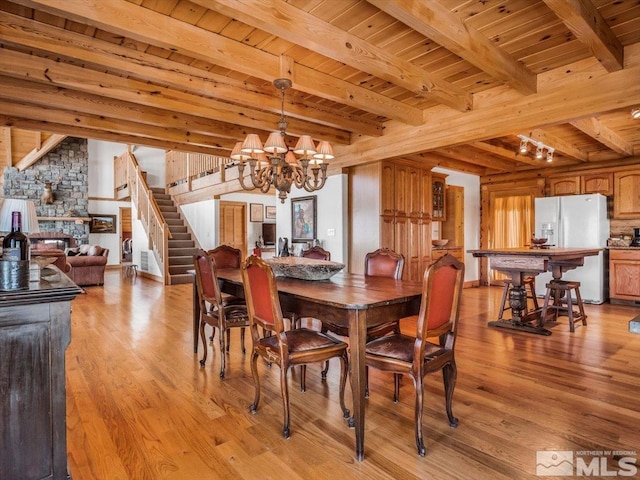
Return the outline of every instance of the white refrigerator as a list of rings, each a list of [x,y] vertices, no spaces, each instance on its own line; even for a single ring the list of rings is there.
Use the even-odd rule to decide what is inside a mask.
[[[607,198],[600,194],[588,194],[539,198],[535,198],[535,236],[548,238],[547,244],[562,248],[602,248],[606,246],[610,231],[607,213]],[[583,302],[588,303],[601,304],[608,299],[608,280],[606,276],[604,249],[598,256],[585,257],[584,266],[565,272],[562,278],[565,280],[580,281],[580,291]],[[536,276],[536,294],[543,297],[546,292],[546,285],[551,279],[551,273],[547,272]]]

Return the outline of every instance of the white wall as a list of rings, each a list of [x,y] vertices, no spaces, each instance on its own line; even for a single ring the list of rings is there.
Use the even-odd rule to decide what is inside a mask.
[[[303,244],[291,244],[292,229],[291,218],[291,199],[310,196],[317,196],[317,237],[324,249],[331,252],[331,260],[347,264],[347,197],[347,175],[339,174],[328,177],[325,185],[321,190],[311,193],[294,188],[283,204],[278,200],[276,204],[277,214],[277,224],[276,231],[277,237],[285,237],[289,239],[289,244],[293,249],[293,253],[299,255]]]
[[[479,280],[479,263],[478,259],[467,253],[468,250],[480,248],[480,182],[478,176],[458,172],[441,168],[435,168],[431,171],[447,174],[446,181],[448,185],[459,186],[464,187],[464,239],[465,243],[464,247],[465,255],[465,281],[474,281]]]

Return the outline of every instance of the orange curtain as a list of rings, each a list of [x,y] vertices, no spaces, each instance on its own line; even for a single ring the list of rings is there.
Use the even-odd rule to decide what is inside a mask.
[[[492,211],[493,217],[488,242],[490,248],[502,248],[523,247],[529,244],[532,237],[533,213],[533,195],[522,195],[520,196],[498,196],[494,198]],[[506,277],[503,275],[491,270],[491,280],[497,280]]]

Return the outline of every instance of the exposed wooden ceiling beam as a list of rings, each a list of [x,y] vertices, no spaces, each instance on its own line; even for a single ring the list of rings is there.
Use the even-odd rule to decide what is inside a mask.
[[[467,162],[454,159],[441,155],[436,151],[419,154],[409,155],[402,157],[417,161],[427,163],[431,168],[438,167],[459,171],[464,173],[473,174],[481,176],[487,174],[488,170],[486,167],[480,166]]]
[[[85,0],[81,2],[60,2],[56,0],[15,0],[15,3],[88,24],[118,34],[173,51],[271,82],[280,76],[280,57],[203,29],[155,12],[123,0]],[[295,89],[413,125],[423,124],[423,115],[421,110],[407,105],[353,84],[327,75],[296,63],[295,68]]]
[[[50,84],[100,95],[106,95],[121,100],[203,117],[263,130],[275,130],[280,116],[258,110],[247,110],[246,108],[164,87],[105,73],[13,51],[5,50],[0,58],[0,71],[11,76]],[[305,134],[334,143],[350,143],[350,132],[295,119],[289,119],[288,132],[295,136]]]
[[[640,66],[633,66],[617,72],[605,73],[600,76],[579,79],[572,83],[517,99],[512,99],[464,114],[456,112],[438,122],[429,123],[419,127],[412,127],[389,122],[389,126],[381,138],[363,138],[348,146],[336,146],[336,159],[331,162],[334,167],[368,162],[395,156],[400,156],[420,151],[434,150],[448,145],[475,142],[508,135],[515,131],[523,132],[546,124],[553,125],[640,103]],[[619,95],[620,90],[625,92],[624,98]]]
[[[418,95],[431,96],[437,101],[460,111],[472,110],[472,98],[469,93],[436,75],[427,71],[343,30],[283,1],[249,0],[217,0],[213,2],[206,0],[191,0],[197,4],[214,10],[313,51],[398,85]]]
[[[155,139],[138,136],[131,134],[102,130],[98,130],[81,127],[55,123],[44,120],[34,120],[26,118],[14,117],[0,112],[0,125],[25,129],[35,131],[43,130],[81,138],[101,140],[118,143],[142,145],[167,150],[187,151],[221,156],[225,156],[225,151],[215,147],[205,147],[194,145],[186,145],[181,143],[168,141],[159,141]]]
[[[533,159],[526,155],[521,155],[517,152],[513,150],[498,146],[485,142],[472,142],[470,146],[489,153],[505,158],[514,162],[518,162],[534,166],[539,166],[540,162],[537,160]]]
[[[10,127],[0,127],[0,141],[3,147],[0,155],[0,159],[3,159],[0,163],[0,168],[4,169],[5,166],[12,166],[13,160],[12,136]]]
[[[162,77],[162,83],[178,89],[213,98],[218,98],[252,107],[259,105],[264,110],[279,114],[281,107],[281,101],[274,86],[261,87],[210,72],[206,70],[187,65],[66,30],[15,15],[0,11],[0,41],[16,45],[21,45],[91,63],[104,69],[155,83]],[[299,103],[287,96],[285,100],[285,110],[288,117],[293,117],[372,136],[381,135],[382,129],[381,121],[363,120],[362,116],[355,116]]]
[[[506,172],[515,171],[516,169],[516,163],[495,158],[487,155],[479,155],[478,151],[466,146],[456,146],[454,147],[448,147],[437,149],[435,152],[445,157],[447,157],[484,167],[491,170]]]
[[[609,148],[621,154],[629,156],[634,154],[633,146],[622,138],[615,132],[609,128],[597,119],[593,117],[586,119],[582,119],[571,122],[572,125]]]
[[[23,171],[41,159],[45,155],[59,145],[68,136],[57,134],[53,134],[46,139],[40,146],[35,148],[13,165],[20,171]]]
[[[142,139],[137,142],[143,144],[145,138],[186,146],[192,145],[206,147],[212,147],[231,150],[235,142],[231,140],[197,134],[190,135],[181,130],[146,125],[131,121],[116,120],[99,116],[45,108],[37,105],[12,101],[0,100],[0,111],[9,117],[35,121],[40,120],[58,125],[76,126],[97,134],[101,131],[119,133],[123,135],[133,135]]]
[[[468,26],[457,16],[437,1],[431,0],[368,0],[368,2],[451,51],[495,78],[503,81],[524,94],[536,93],[537,89],[537,80],[536,75],[515,59],[499,48],[486,37],[472,27]]]
[[[605,20],[590,0],[543,0],[575,35],[578,39],[586,45],[592,53],[609,72],[621,70],[624,64],[622,44],[607,24]]]
[[[131,103],[69,89],[4,76],[0,75],[0,98],[21,103],[27,100],[31,103],[52,109],[56,109],[88,114],[92,114],[98,110],[106,117],[127,121],[134,119],[140,123],[152,126],[172,128],[185,130],[189,134],[193,133],[213,136],[235,140],[240,140],[249,133],[248,129],[231,124],[143,105]],[[268,131],[254,130],[251,132],[263,135]]]

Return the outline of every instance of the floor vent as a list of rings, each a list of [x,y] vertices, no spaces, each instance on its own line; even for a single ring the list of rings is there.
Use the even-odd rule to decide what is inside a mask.
[[[141,268],[139,268],[143,271],[149,271],[149,251],[141,251]]]

